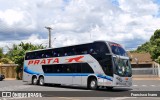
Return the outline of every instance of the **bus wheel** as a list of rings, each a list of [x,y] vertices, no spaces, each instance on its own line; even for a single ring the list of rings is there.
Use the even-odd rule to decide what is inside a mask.
[[[112,90],[114,88],[112,87],[107,87],[107,90]]]
[[[59,87],[62,85],[60,84],[54,84],[54,86]]]
[[[42,75],[39,79],[39,85],[43,86],[44,84],[44,77]]]
[[[35,85],[37,85],[38,81],[36,76],[33,76],[32,80],[32,84]]]
[[[95,79],[91,79],[89,84],[89,88],[93,90],[96,90],[98,88],[97,84],[97,80]]]

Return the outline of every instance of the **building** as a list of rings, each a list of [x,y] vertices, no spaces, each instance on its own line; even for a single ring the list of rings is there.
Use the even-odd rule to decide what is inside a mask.
[[[128,52],[129,57],[133,60],[131,62],[132,68],[152,68],[155,62],[151,59],[151,55],[148,53],[132,53]]]
[[[148,53],[129,53],[131,52],[128,53],[129,57],[133,60],[131,61],[132,71],[133,77],[160,77],[160,65],[153,60],[151,59],[151,55]]]

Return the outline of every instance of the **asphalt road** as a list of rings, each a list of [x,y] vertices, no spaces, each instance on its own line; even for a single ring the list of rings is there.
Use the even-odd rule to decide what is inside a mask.
[[[29,100],[46,100],[44,99],[51,100],[129,100],[127,99],[133,100],[131,99],[136,100],[134,99],[142,100],[142,98],[145,99],[149,100],[153,99],[156,100],[160,99],[159,97],[153,97],[155,98],[147,97],[128,97],[122,96],[122,97],[120,96],[124,94],[127,92],[132,92],[134,93],[144,91],[160,91],[160,80],[134,80],[133,82],[133,86],[131,87],[125,88],[127,87],[119,87],[115,88],[112,90],[108,90],[104,88],[100,88],[99,90],[87,90],[87,89],[83,87],[71,86],[65,86],[65,85],[58,87],[52,85],[46,86],[31,85],[30,83],[26,83],[21,81],[15,80],[3,80],[5,81],[0,81],[0,91],[56,91],[62,92],[62,94],[64,94],[64,97],[62,97],[59,95],[55,97],[51,97],[35,98],[0,98],[0,100],[7,100],[11,99],[22,100],[20,99]],[[77,92],[81,94],[81,95],[78,96],[85,96],[83,97],[71,97],[65,96],[65,94],[68,95],[76,95]],[[44,96],[53,96],[49,94],[55,94],[58,92],[50,93],[44,92],[43,95]],[[103,95],[111,96],[113,97],[96,97],[100,95],[100,96]],[[89,93],[89,95],[93,95],[93,97],[87,97]],[[115,97],[112,96],[113,94]],[[69,92],[66,92],[67,91]]]

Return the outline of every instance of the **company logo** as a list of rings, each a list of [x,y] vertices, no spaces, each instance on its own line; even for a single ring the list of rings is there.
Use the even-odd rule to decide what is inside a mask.
[[[59,59],[57,58],[49,58],[45,59],[41,59],[43,60],[38,59],[34,60],[30,60],[28,61],[28,65],[35,65],[44,64],[48,64],[59,63]]]
[[[68,60],[69,64],[71,62],[83,62],[81,59],[85,56],[78,56],[80,57],[75,57],[67,59],[65,60]]]
[[[2,97],[11,97],[11,92],[2,92]]]
[[[59,63],[59,58],[48,58],[46,59],[40,59],[30,60],[28,61],[28,65],[38,65],[41,64],[39,65],[50,64]],[[83,62],[81,59],[85,56],[77,56],[79,57],[74,57],[66,59],[67,60],[69,60],[66,62],[70,63],[75,62]]]

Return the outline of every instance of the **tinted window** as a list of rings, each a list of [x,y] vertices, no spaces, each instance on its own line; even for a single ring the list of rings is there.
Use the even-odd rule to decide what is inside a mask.
[[[113,76],[113,72],[112,59],[111,55],[107,55],[106,57],[105,55],[105,58],[101,60],[99,60],[99,62],[102,67],[102,68],[104,71],[106,75]]]
[[[82,65],[82,73],[94,73],[93,69],[87,64],[89,63],[82,63],[81,67]]]
[[[89,54],[93,54],[106,55],[104,54],[109,53],[109,50],[107,46],[104,42],[94,42],[96,43],[92,43],[80,45],[66,47],[53,49],[47,50],[38,51],[32,52],[27,53],[25,58],[26,60],[31,59],[39,59],[44,58],[55,57],[70,56],[74,55]]]
[[[106,44],[107,43],[101,42],[97,42],[93,44],[95,51],[99,54],[104,54],[109,53],[109,50]]]
[[[63,53],[64,55],[63,48],[56,48],[58,49],[53,49],[52,52],[52,57],[59,57],[64,56]]]
[[[46,50],[44,51],[45,53],[45,58],[48,58],[54,56],[52,54],[52,50]]]
[[[117,55],[126,56],[127,56],[127,54],[125,50],[121,47],[121,45],[114,43],[110,43],[110,47],[111,47],[113,53]]]
[[[63,50],[64,52],[63,56],[70,56],[75,55],[75,47],[73,46],[69,46],[71,47],[64,47]]]
[[[25,58],[25,60],[28,60],[30,56],[29,53],[26,53]]]
[[[94,73],[92,68],[86,63],[75,63],[71,64],[61,64],[47,65],[42,65],[42,70],[43,68],[44,73]]]
[[[76,52],[77,55],[86,54],[88,54],[89,46],[89,44],[82,44],[84,45],[79,45],[75,46]]]
[[[74,62],[73,67],[75,67],[75,73],[81,73],[82,72],[81,69],[81,63],[75,63]]]

